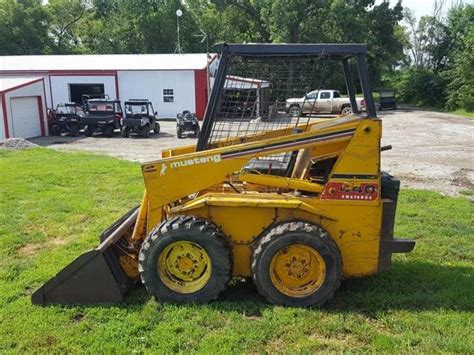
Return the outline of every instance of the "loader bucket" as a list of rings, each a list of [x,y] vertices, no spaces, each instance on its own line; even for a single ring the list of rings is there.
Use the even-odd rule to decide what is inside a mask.
[[[117,259],[118,248],[116,244],[119,239],[132,228],[138,213],[138,208],[134,208],[124,215],[100,235],[101,242],[99,246],[82,254],[36,291],[32,294],[32,303],[37,305],[60,304],[64,305],[73,304],[97,304],[121,302],[130,288],[136,281],[126,275],[122,269]]]

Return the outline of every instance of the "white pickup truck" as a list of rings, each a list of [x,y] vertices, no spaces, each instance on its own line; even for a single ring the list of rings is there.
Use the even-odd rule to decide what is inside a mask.
[[[291,98],[286,100],[286,112],[290,113],[293,116],[299,116],[300,114],[321,113],[339,114],[346,115],[351,114],[352,110],[349,98],[345,97],[343,98],[338,90],[318,90],[307,93],[303,98]],[[356,98],[357,104],[360,112],[365,110],[365,100],[361,98]]]

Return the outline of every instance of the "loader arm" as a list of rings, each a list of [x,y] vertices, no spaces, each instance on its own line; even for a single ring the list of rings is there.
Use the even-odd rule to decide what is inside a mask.
[[[309,149],[314,156],[331,154],[343,148],[351,139],[364,120],[356,118],[335,119],[319,128],[316,124],[304,133],[290,134],[283,136],[225,147],[173,156],[141,165],[146,189],[146,202],[142,202],[139,215],[143,215],[144,208],[147,212],[146,232],[140,228],[136,229],[132,237],[133,240],[140,240],[165,218],[164,214],[166,206],[181,198],[209,188],[225,181],[234,173],[239,171],[252,159],[280,153]],[[300,175],[299,180],[305,180]]]

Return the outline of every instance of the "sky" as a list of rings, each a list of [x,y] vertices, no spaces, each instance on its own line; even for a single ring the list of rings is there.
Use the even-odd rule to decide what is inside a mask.
[[[425,15],[431,15],[432,11],[434,0],[402,0],[403,7],[407,7],[415,11],[416,17],[418,18]],[[445,11],[450,7],[452,0],[446,0]],[[469,4],[474,2],[474,0],[465,0],[464,3]],[[391,4],[394,5],[397,0],[390,0]],[[383,0],[377,0],[376,3],[381,3]]]

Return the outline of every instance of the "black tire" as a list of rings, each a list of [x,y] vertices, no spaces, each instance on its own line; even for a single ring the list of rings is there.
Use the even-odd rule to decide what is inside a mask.
[[[60,128],[56,125],[55,125],[51,127],[50,132],[52,136],[60,136]]]
[[[95,130],[96,129],[92,126],[87,125],[85,128],[84,133],[86,137],[90,137],[94,135],[93,134]]]
[[[103,134],[107,137],[109,137],[109,138],[114,136],[114,126],[112,125],[109,125],[105,126],[103,130]]]
[[[195,138],[199,138],[200,130],[196,130],[198,131],[194,131],[196,132],[194,134]]]
[[[69,132],[70,136],[75,137],[79,136],[80,131],[79,126],[78,124],[73,124],[68,128],[70,128]]]
[[[297,117],[301,115],[302,111],[299,105],[291,105],[289,109],[290,116],[293,117]]]
[[[155,122],[154,132],[155,134],[159,134],[160,132],[160,124],[157,122]]]
[[[203,218],[182,215],[163,222],[153,230],[143,243],[139,255],[139,270],[142,281],[149,293],[153,295],[159,301],[175,303],[205,303],[217,298],[220,292],[224,290],[232,275],[232,253],[225,237],[214,224]],[[211,271],[209,281],[200,289],[191,293],[180,293],[169,288],[162,280],[158,268],[160,255],[169,245],[179,241],[187,241],[197,244],[206,251],[211,261]]]
[[[178,139],[182,139],[183,137],[181,129],[178,128],[177,131],[177,137]]]
[[[129,127],[125,126],[123,126],[121,130],[121,136],[124,138],[128,138],[130,135],[130,131]]]
[[[144,124],[146,125],[142,127],[142,137],[144,138],[148,138],[150,135],[150,125],[148,124]]]
[[[280,224],[268,230],[257,242],[252,254],[252,277],[259,293],[272,303],[290,306],[305,307],[315,307],[320,306],[333,297],[336,290],[339,288],[342,276],[342,259],[339,251],[335,243],[324,229],[316,225],[307,222],[299,221],[294,221]],[[278,290],[273,283],[270,275],[271,271],[270,269],[271,261],[274,255],[281,250],[294,244],[301,244],[308,246],[317,251],[324,261],[326,273],[320,286],[308,295],[296,297],[289,296]]]
[[[343,115],[349,115],[353,114],[353,113],[352,109],[350,105],[345,105],[341,107],[341,111],[340,114]]]

